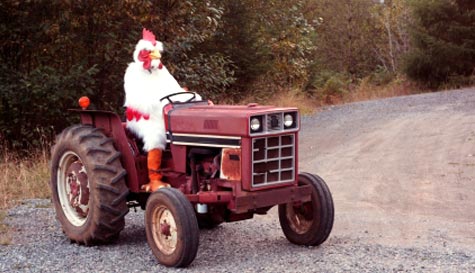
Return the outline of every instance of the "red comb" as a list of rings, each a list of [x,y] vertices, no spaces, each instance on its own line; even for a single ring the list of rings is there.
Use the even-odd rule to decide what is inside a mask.
[[[144,28],[143,29],[143,38],[141,39],[146,40],[152,42],[154,44],[156,43],[156,39],[154,34],[150,31]]]

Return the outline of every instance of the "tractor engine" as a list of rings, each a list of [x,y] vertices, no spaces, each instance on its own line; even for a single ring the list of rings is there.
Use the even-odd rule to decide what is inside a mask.
[[[200,191],[211,191],[211,180],[219,177],[220,164],[220,160],[221,156],[219,150],[211,149],[195,148],[191,148],[189,154],[189,166],[191,177],[191,193],[196,193]]]
[[[297,174],[295,170],[297,166],[297,143],[299,124],[298,110],[294,108],[278,108],[253,104],[246,106],[226,106],[194,105],[190,107],[185,107],[181,105],[166,112],[166,123],[170,144],[170,150],[173,155],[174,167],[176,171],[190,173],[189,170],[195,170],[197,161],[203,160],[201,172],[210,178],[236,182],[240,184],[243,190],[250,191],[255,191],[283,186],[295,183]],[[185,170],[183,161],[185,157],[189,160],[195,160],[188,164],[195,166]]]

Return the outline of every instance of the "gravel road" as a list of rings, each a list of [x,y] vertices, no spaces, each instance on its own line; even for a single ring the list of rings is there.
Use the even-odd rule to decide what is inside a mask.
[[[29,200],[9,211],[6,221],[13,229],[13,244],[0,247],[0,272],[315,272],[475,272],[475,89],[459,90],[402,97],[329,107],[313,115],[303,118],[300,139],[300,170],[319,174],[326,180],[333,194],[336,215],[334,228],[328,240],[320,247],[301,247],[290,244],[281,232],[275,207],[266,216],[257,216],[252,220],[224,224],[213,230],[201,230],[200,235],[200,247],[195,261],[187,269],[170,269],[157,264],[146,242],[142,211],[131,211],[126,217],[126,226],[117,244],[89,247],[72,244],[62,233],[49,200]]]

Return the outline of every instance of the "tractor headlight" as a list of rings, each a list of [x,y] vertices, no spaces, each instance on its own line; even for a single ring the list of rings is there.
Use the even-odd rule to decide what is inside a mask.
[[[292,129],[296,129],[298,126],[298,113],[297,111],[293,111],[291,112],[285,112],[283,115],[283,121],[284,129],[287,130]]]
[[[284,126],[287,128],[292,126],[294,122],[293,116],[290,114],[285,114],[284,117]]]
[[[251,119],[250,123],[250,127],[252,131],[258,131],[261,127],[261,123],[259,119],[260,118],[255,117]]]

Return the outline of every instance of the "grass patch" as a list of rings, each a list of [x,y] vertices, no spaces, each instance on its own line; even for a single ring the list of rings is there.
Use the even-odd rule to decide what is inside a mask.
[[[409,95],[426,92],[423,88],[409,81],[402,77],[397,77],[391,81],[385,84],[380,85],[373,83],[370,77],[367,77],[362,79],[356,87],[352,90],[344,94],[341,99],[343,103],[352,102],[371,100],[385,98]]]
[[[318,105],[319,105],[317,101],[309,100],[305,94],[295,89],[290,90],[278,92],[268,99],[271,104],[278,107],[297,107],[302,115],[313,113]]]
[[[34,208],[40,209],[44,209],[53,208],[53,203],[51,202],[47,202],[49,203],[39,203],[34,205]]]
[[[401,76],[398,76],[383,83],[376,82],[373,78],[369,77],[363,78],[356,84],[342,81],[336,88],[334,83],[330,81],[331,84],[325,84],[323,87],[305,91],[297,89],[284,89],[272,88],[276,90],[274,94],[270,96],[264,96],[257,92],[242,100],[238,104],[246,104],[252,102],[257,102],[263,105],[271,105],[283,107],[297,107],[303,115],[314,113],[320,107],[324,106],[385,98],[401,96],[427,92],[428,91],[412,82],[407,80]],[[263,89],[268,89],[272,87],[262,88]]]
[[[15,205],[19,200],[34,198],[50,198],[51,195],[48,182],[50,177],[48,164],[49,160],[49,153],[47,148],[30,153],[29,157],[20,157],[17,153],[6,150],[0,152],[0,173],[2,174],[0,177],[0,209],[6,209]]]
[[[47,148],[31,152],[29,157],[22,157],[17,153],[7,150],[0,151],[0,241],[0,245],[7,245],[11,244],[11,236],[10,227],[5,222],[8,208],[14,206],[24,199],[37,198],[50,198],[49,179],[49,153]]]
[[[2,210],[0,210],[0,245],[9,245],[11,242],[10,234],[8,225],[4,224],[4,221],[6,217],[6,211]]]

